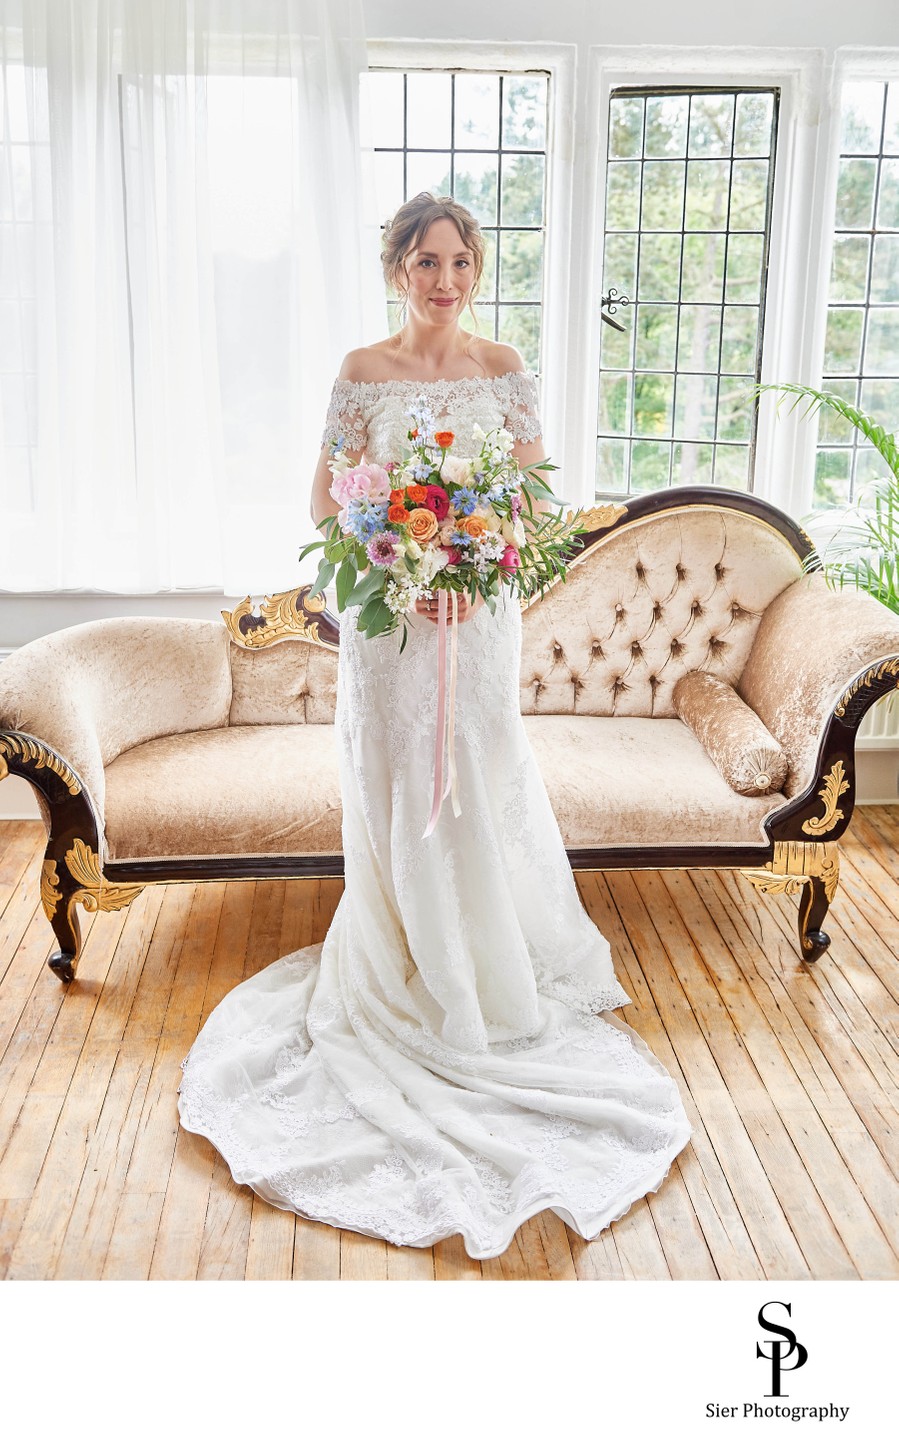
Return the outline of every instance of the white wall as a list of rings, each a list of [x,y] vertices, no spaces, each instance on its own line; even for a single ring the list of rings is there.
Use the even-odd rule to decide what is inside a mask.
[[[587,0],[506,0],[457,0],[439,5],[422,5],[419,0],[363,0],[367,31],[370,37],[562,42],[582,45],[669,44],[820,46],[829,49],[848,44],[889,46],[899,44],[899,12],[894,0],[858,0],[850,5],[843,0],[757,0],[750,6],[733,5],[723,0],[641,0],[637,3],[591,3]]]

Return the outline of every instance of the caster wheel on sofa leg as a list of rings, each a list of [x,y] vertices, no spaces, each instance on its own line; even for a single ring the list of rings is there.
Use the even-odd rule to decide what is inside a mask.
[[[809,930],[804,937],[803,944],[803,958],[808,962],[816,962],[831,944],[830,936],[822,930]]]
[[[64,984],[68,984],[72,982],[75,976],[75,957],[70,954],[58,952],[48,960],[48,966]]]

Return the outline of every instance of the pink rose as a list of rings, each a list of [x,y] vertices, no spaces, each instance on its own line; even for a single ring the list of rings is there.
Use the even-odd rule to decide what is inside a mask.
[[[438,521],[444,520],[450,508],[450,501],[446,490],[441,486],[430,484],[426,486],[427,495],[424,501],[424,506],[433,512]]]
[[[462,561],[463,555],[462,550],[455,546],[440,546],[447,555],[447,564],[457,565]]]
[[[521,561],[518,550],[512,545],[508,545],[498,562],[500,568],[509,572],[517,570],[520,566]]]
[[[328,493],[345,508],[352,499],[367,498],[374,502],[382,502],[389,499],[392,486],[387,470],[380,465],[363,462],[335,478]]]
[[[349,486],[347,480],[347,474],[339,474],[334,477],[329,489],[329,493],[334,500],[341,504],[342,508],[345,510],[348,502],[347,493]]]

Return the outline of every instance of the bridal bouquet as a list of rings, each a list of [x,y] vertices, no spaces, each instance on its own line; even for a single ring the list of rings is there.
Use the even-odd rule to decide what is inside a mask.
[[[452,431],[435,431],[432,409],[421,399],[407,411],[414,424],[408,433],[411,454],[383,466],[367,462],[352,466],[339,439],[331,445],[332,496],[342,507],[338,515],[327,516],[317,527],[325,530],[326,539],[308,544],[299,555],[300,562],[317,547],[325,550],[310,598],[324,589],[336,574],[337,610],[361,604],[356,627],[368,637],[393,632],[403,617],[403,651],[408,635],[405,616],[420,596],[430,598],[434,591],[467,592],[471,603],[479,591],[493,614],[501,582],[529,598],[556,576],[565,579],[565,566],[561,557],[572,536],[587,529],[577,522],[582,510],[564,520],[549,514],[534,514],[532,499],[562,504],[536,472],[558,468],[545,460],[522,470],[511,453],[515,438],[502,427],[488,432],[474,424],[471,435],[480,452],[467,460],[451,454],[456,437]]]
[[[405,616],[419,598],[438,593],[438,659],[440,682],[434,804],[426,835],[432,831],[443,797],[452,790],[454,811],[458,817],[453,732],[456,662],[456,595],[465,590],[472,604],[479,592],[493,614],[501,583],[528,598],[557,577],[566,580],[564,553],[572,537],[588,530],[579,520],[584,511],[569,512],[567,519],[533,510],[533,500],[562,504],[538,473],[558,468],[546,460],[522,469],[513,455],[514,437],[501,427],[486,432],[475,424],[471,435],[478,452],[472,459],[451,454],[457,436],[451,431],[437,430],[430,406],[421,398],[406,411],[413,423],[408,432],[410,454],[384,464],[351,464],[340,438],[331,445],[332,496],[341,506],[340,514],[326,516],[317,527],[325,530],[325,539],[308,544],[300,553],[300,562],[317,547],[324,550],[310,598],[323,590],[335,574],[338,611],[360,604],[357,627],[368,639],[395,631],[402,617],[404,628],[401,653],[409,636]],[[443,795],[439,794],[443,732],[445,648],[448,603],[452,614],[449,777]]]

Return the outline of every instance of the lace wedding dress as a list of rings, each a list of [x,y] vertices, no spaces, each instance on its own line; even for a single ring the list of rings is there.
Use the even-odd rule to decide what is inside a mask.
[[[342,614],[335,732],[340,768],[345,887],[324,941],[284,956],[233,988],[210,1015],[184,1062],[178,1103],[181,1125],[208,1138],[227,1160],[233,1176],[275,1206],[402,1245],[427,1246],[458,1232],[472,1258],[501,1254],[520,1223],[549,1208],[586,1239],[593,1238],[641,1196],[657,1189],[691,1132],[676,1085],[640,1038],[610,1010],[631,1002],[614,975],[609,945],[582,906],[560,832],[523,725],[519,697],[521,610],[515,594],[504,588],[493,616],[486,605],[459,627],[455,741],[461,815],[445,802],[434,832],[424,839],[432,795],[438,685],[436,625],[412,611],[405,651],[399,653],[403,629],[369,640],[356,631],[357,605]],[[457,435],[453,453],[472,454],[471,427],[504,425],[522,441],[539,436],[534,376],[512,372],[499,378],[428,382],[335,383],[325,433],[380,464],[404,454],[409,404],[423,394],[440,424]]]

